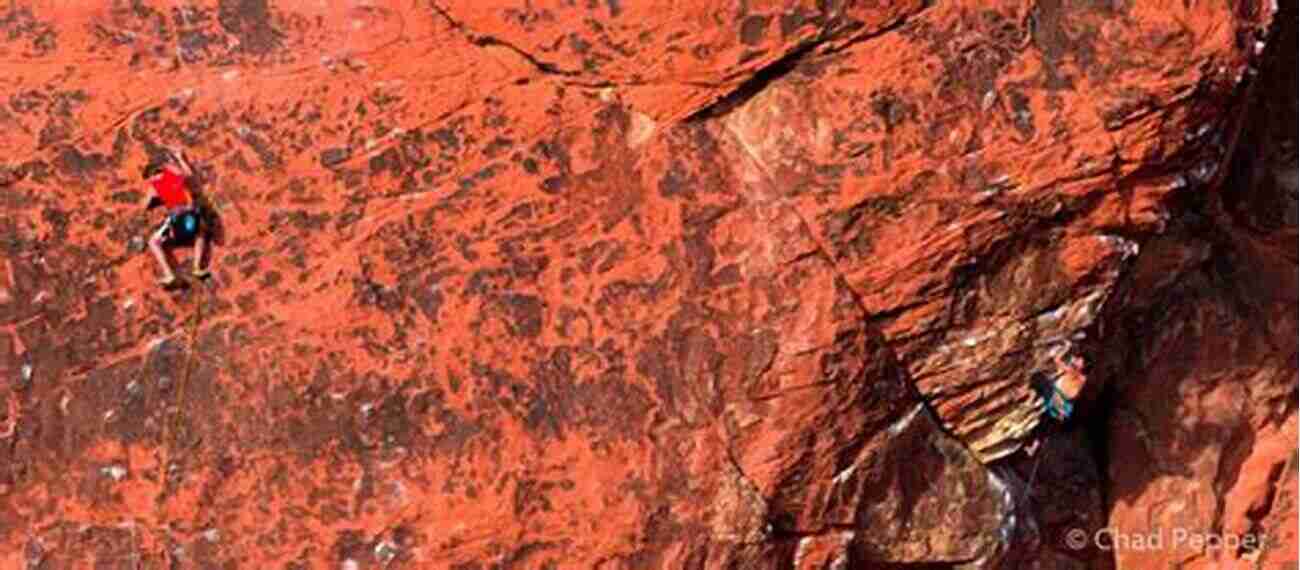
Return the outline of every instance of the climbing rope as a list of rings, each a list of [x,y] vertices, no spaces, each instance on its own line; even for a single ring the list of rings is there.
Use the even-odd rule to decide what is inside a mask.
[[[1032,467],[1030,477],[1026,486],[1025,501],[1028,501],[1033,491],[1036,479],[1037,472],[1046,453],[1046,447],[1049,441],[1048,439],[1044,438],[1038,448],[1036,454],[1037,456]]]
[[[177,385],[176,412],[170,416],[170,421],[164,418],[162,438],[162,460],[159,464],[159,482],[161,489],[157,503],[159,507],[164,499],[167,488],[167,468],[171,462],[169,451],[171,434],[177,431],[181,420],[184,414],[184,400],[185,388],[189,381],[194,368],[196,353],[197,334],[201,323],[206,297],[206,286],[204,286],[205,291],[201,293],[195,292],[193,298],[193,307],[188,334],[186,359]]]
[[[164,417],[158,472],[160,490],[155,502],[155,522],[161,519],[159,512],[166,498],[168,483],[168,466],[173,462],[169,451],[171,434],[178,430],[180,421],[184,413],[184,403],[185,387],[189,382],[196,360],[197,333],[201,324],[206,298],[206,285],[203,292],[194,293],[188,336],[186,359],[177,386],[176,411],[170,418]],[[169,567],[175,562],[169,549],[163,543],[161,555]],[[157,532],[158,528],[152,528],[153,532]],[[164,537],[170,533],[163,532]]]

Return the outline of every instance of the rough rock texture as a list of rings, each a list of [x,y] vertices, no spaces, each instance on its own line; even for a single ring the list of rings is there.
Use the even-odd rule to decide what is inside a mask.
[[[0,18],[0,286],[0,567],[494,568],[1152,568],[1155,556],[1065,547],[1062,532],[1183,523],[1282,536],[1282,548],[1230,555],[1272,562],[1294,555],[1296,351],[1294,131],[1273,130],[1252,93],[1294,116],[1294,98],[1261,96],[1294,84],[1294,66],[1254,78],[1277,8],[1262,0],[1225,3],[702,1],[312,3],[245,0],[212,3],[10,3]],[[157,217],[140,211],[139,168],[160,144],[183,144],[198,164],[201,190],[220,220],[213,287],[161,294],[140,239]],[[1045,434],[1041,462],[1016,453],[1041,424],[1031,384],[1058,376],[1057,356],[1082,353],[1090,380],[1079,422]],[[1228,559],[1167,550],[1159,561]]]
[[[1111,526],[1121,532],[1146,533],[1149,528],[1168,528],[1166,549],[1118,549],[1120,567],[1245,568],[1292,568],[1298,565],[1296,528],[1297,510],[1297,318],[1297,108],[1296,9],[1291,2],[1277,18],[1287,24],[1271,44],[1231,166],[1221,192],[1186,197],[1190,203],[1166,234],[1152,240],[1140,255],[1124,294],[1116,301],[1114,327],[1121,331],[1107,347],[1112,378],[1106,399],[1110,412],[1106,427]],[[1193,534],[1207,535],[1203,546]],[[1181,542],[1176,529],[1185,529]]]

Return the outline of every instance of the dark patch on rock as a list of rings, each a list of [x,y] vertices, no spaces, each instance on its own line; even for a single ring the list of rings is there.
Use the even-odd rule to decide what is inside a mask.
[[[607,367],[605,372],[594,378],[580,380],[573,370],[575,361],[583,353],[567,346],[557,347],[536,362],[530,372],[531,385],[520,395],[526,402],[525,424],[533,434],[552,437],[562,437],[568,429],[580,427],[590,429],[604,440],[635,439],[640,438],[640,428],[653,405],[648,393],[624,377],[625,357],[622,351],[608,343],[602,347],[602,355]]]
[[[495,138],[484,147],[483,152],[484,156],[490,159],[495,159],[514,145],[514,140],[501,136]]]
[[[621,15],[622,11],[621,0],[606,0],[606,3],[611,16],[612,17],[617,17]]]
[[[566,175],[572,172],[571,159],[568,149],[564,142],[557,140],[544,140],[534,145],[533,151],[543,159],[555,165],[559,170],[559,172]]]
[[[10,95],[9,102],[10,107],[15,113],[22,114],[27,114],[33,112],[49,99],[47,96],[39,91],[33,90],[28,90]]]
[[[80,106],[89,99],[88,94],[82,89],[62,91],[54,92],[48,111],[50,115],[59,117],[65,119],[72,119],[74,109]]]
[[[281,43],[283,34],[272,26],[268,0],[220,0],[219,5],[218,19],[223,29],[239,38],[242,50],[255,55],[266,55],[278,48]]]
[[[501,297],[498,302],[505,308],[509,318],[511,333],[518,337],[533,338],[540,335],[543,325],[545,305],[541,299],[533,295],[509,294]]]
[[[711,275],[717,258],[717,253],[709,236],[710,228],[701,228],[686,235],[682,241],[685,251],[684,259],[691,277],[691,287],[707,289],[712,285]]]
[[[305,232],[322,229],[332,220],[332,214],[325,212],[318,214],[312,214],[305,210],[296,210],[289,212],[273,212],[270,217],[269,223],[272,228],[278,227],[282,224],[287,223]]]
[[[1061,0],[1043,0],[1036,3],[1031,15],[1031,36],[1034,44],[1043,54],[1044,86],[1050,89],[1067,89],[1073,86],[1071,78],[1061,72],[1068,57],[1083,71],[1091,71],[1095,63],[1095,43],[1098,32],[1090,26],[1077,21],[1077,16],[1093,12],[1103,16],[1123,6],[1112,6],[1110,2],[1077,5]]]
[[[535,282],[550,264],[550,257],[540,254],[529,254],[521,252],[518,247],[510,244],[503,247],[502,250],[510,266],[509,270],[516,279],[526,282]]]
[[[381,153],[370,158],[368,166],[372,175],[376,175],[385,172],[389,172],[394,176],[400,176],[403,169],[403,161],[398,149],[390,147]]]
[[[119,166],[125,157],[131,144],[131,138],[126,129],[122,128],[117,131],[112,148],[112,160],[115,166]]]
[[[558,483],[551,481],[540,481],[532,479],[523,479],[516,483],[513,501],[515,516],[524,517],[552,511],[553,508],[547,496],[552,489],[558,487]]]
[[[1103,110],[1101,114],[1107,130],[1115,131],[1123,128],[1131,122],[1159,109],[1161,104],[1159,100],[1153,95],[1144,91],[1136,89],[1125,89],[1118,94],[1119,101],[1113,105]]]
[[[346,161],[351,157],[351,151],[347,148],[336,147],[325,150],[321,152],[319,159],[322,165],[326,167],[333,167]]]
[[[499,170],[505,169],[505,165],[495,164],[484,168],[469,176],[464,177],[458,180],[458,186],[462,192],[470,190],[477,186],[481,182],[489,180],[496,176]]]
[[[1036,134],[1036,128],[1029,98],[1021,91],[1011,91],[1008,95],[1010,109],[1008,111],[1012,123],[1021,136],[1021,142],[1027,142],[1033,139]]]
[[[836,245],[836,255],[837,261],[862,259],[874,252],[872,232],[879,225],[889,223],[900,216],[906,204],[905,197],[895,196],[879,196],[866,199],[847,210],[833,214],[827,217],[824,231],[827,238]]]
[[[439,402],[432,412],[442,427],[440,433],[432,439],[431,447],[441,453],[455,453],[464,452],[472,439],[476,436],[488,430],[478,421],[470,421],[443,405]],[[453,384],[459,380],[452,378]]]
[[[9,42],[24,38],[30,41],[31,51],[28,55],[39,57],[46,55],[57,49],[57,34],[54,29],[49,23],[37,19],[31,9],[27,7],[19,7],[14,3],[10,3],[9,8],[0,19],[0,32]]]
[[[743,43],[751,46],[760,44],[763,40],[772,17],[767,15],[752,15],[745,18],[741,24],[740,33],[740,38]]]
[[[66,175],[81,178],[87,178],[107,166],[109,161],[102,153],[85,154],[73,147],[65,147],[59,153],[54,162],[56,168]]]
[[[691,180],[687,178],[687,174],[681,161],[674,159],[660,180],[658,186],[660,195],[666,198],[672,198],[678,196],[693,197]]]
[[[11,167],[0,164],[0,188],[11,186],[24,179],[28,175],[28,170],[22,165]]]
[[[53,119],[46,122],[39,133],[38,138],[38,148],[46,148],[57,143],[67,140],[73,135],[73,128],[71,124],[65,120]]]
[[[780,18],[780,28],[783,39],[786,39],[800,29],[806,22],[805,17],[801,10],[797,10],[789,12],[783,13]]]
[[[219,45],[220,37],[214,34],[208,34],[200,30],[186,30],[179,34],[178,44],[180,57],[186,63],[197,63],[201,61],[209,45]]]
[[[547,194],[554,195],[562,193],[568,185],[568,178],[561,175],[557,175],[546,178],[540,185],[542,190]]]
[[[742,274],[739,268],[736,264],[729,264],[719,270],[711,276],[711,288],[723,287],[742,284],[743,279]]]
[[[553,559],[545,561],[537,560],[542,551],[562,548],[561,544],[543,541],[530,541],[516,547],[506,555],[502,557],[499,563],[492,566],[493,570],[519,570],[525,568],[541,568],[550,570],[557,567]]]
[[[590,274],[598,261],[604,260],[600,265],[601,269],[597,273],[603,273],[614,266],[625,254],[625,248],[622,243],[610,240],[600,240],[588,247],[581,248],[578,252],[579,262],[579,269],[585,274]]]
[[[42,210],[42,219],[52,227],[55,239],[62,241],[67,235],[67,230],[69,223],[69,217],[66,211],[53,208],[46,208]]]
[[[241,134],[240,139],[251,148],[258,156],[264,167],[269,168],[274,168],[279,167],[282,163],[281,157],[273,150],[270,142],[265,138],[250,130]]]
[[[739,65],[743,65],[760,58],[767,53],[767,50],[759,49],[761,50],[747,50],[742,54],[737,63]]]
[[[416,287],[411,293],[420,312],[432,323],[437,323],[440,309],[444,301],[444,296],[435,283],[427,286]]]
[[[398,391],[389,394],[370,410],[366,422],[367,430],[378,431],[379,442],[383,447],[390,448],[397,446],[411,448],[420,444],[424,438],[419,418],[441,404],[433,394],[423,392],[410,398]]]
[[[696,425],[706,420],[706,413],[715,411],[718,395],[709,391],[723,363],[723,356],[718,350],[718,340],[710,334],[708,317],[698,308],[688,304],[671,317],[667,328],[662,334],[650,340],[637,356],[636,365],[637,372],[653,380],[656,396],[664,412],[678,417],[688,425]]]
[[[317,370],[316,376],[301,394],[294,394],[290,387],[279,388],[273,394],[273,408],[288,411],[277,422],[283,433],[284,442],[306,460],[314,458],[327,446],[336,441],[346,449],[363,450],[365,445],[360,441],[361,430],[357,426],[353,408],[345,400],[337,400],[329,396],[332,373],[327,369],[334,363],[328,363]]]
[[[884,122],[887,132],[891,132],[897,127],[910,120],[915,120],[917,113],[917,109],[915,105],[907,102],[890,90],[887,89],[873,92],[871,104],[872,111]]]
[[[569,46],[572,51],[579,54],[586,54],[592,48],[592,44],[577,34],[570,34],[568,37]]]
[[[533,202],[526,202],[515,205],[505,216],[501,218],[499,223],[506,227],[519,227],[523,224],[515,223],[517,222],[523,222],[534,219],[537,208]]]
[[[238,295],[235,301],[240,310],[246,314],[252,314],[257,308],[256,294],[249,292]]]
[[[1026,33],[1021,22],[993,10],[962,12],[962,22],[953,27],[940,27],[927,22],[920,22],[905,27],[902,32],[915,40],[927,44],[930,52],[943,59],[943,70],[938,80],[937,91],[942,98],[965,105],[979,104],[990,90],[995,88],[999,77],[1023,47]]]
[[[442,128],[434,131],[430,134],[434,141],[440,148],[443,153],[454,153],[459,151],[461,147],[461,141],[459,137],[452,128]]]
[[[263,289],[273,287],[282,281],[282,277],[279,272],[272,270],[265,273],[259,283],[259,287]]]
[[[664,559],[666,551],[675,545],[683,542],[683,537],[693,532],[696,529],[690,529],[673,518],[671,505],[664,504],[646,515],[642,524],[642,546],[637,550],[623,557],[622,561],[630,568],[659,568],[664,566]],[[685,567],[698,567],[704,565],[701,560],[698,564],[690,564]]]

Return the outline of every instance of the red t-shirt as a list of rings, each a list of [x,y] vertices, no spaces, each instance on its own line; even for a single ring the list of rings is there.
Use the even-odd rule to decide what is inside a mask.
[[[160,177],[152,181],[158,197],[168,209],[173,208],[191,205],[191,197],[186,188],[184,177],[176,174],[169,169],[164,168]]]

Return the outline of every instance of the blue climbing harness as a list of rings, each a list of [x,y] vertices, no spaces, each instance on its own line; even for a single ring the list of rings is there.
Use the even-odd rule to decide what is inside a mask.
[[[1069,398],[1053,383],[1046,383],[1038,389],[1043,400],[1043,413],[1056,420],[1062,422],[1066,420],[1071,416],[1073,409],[1073,404]],[[1058,396],[1059,397],[1060,406],[1055,405]]]

